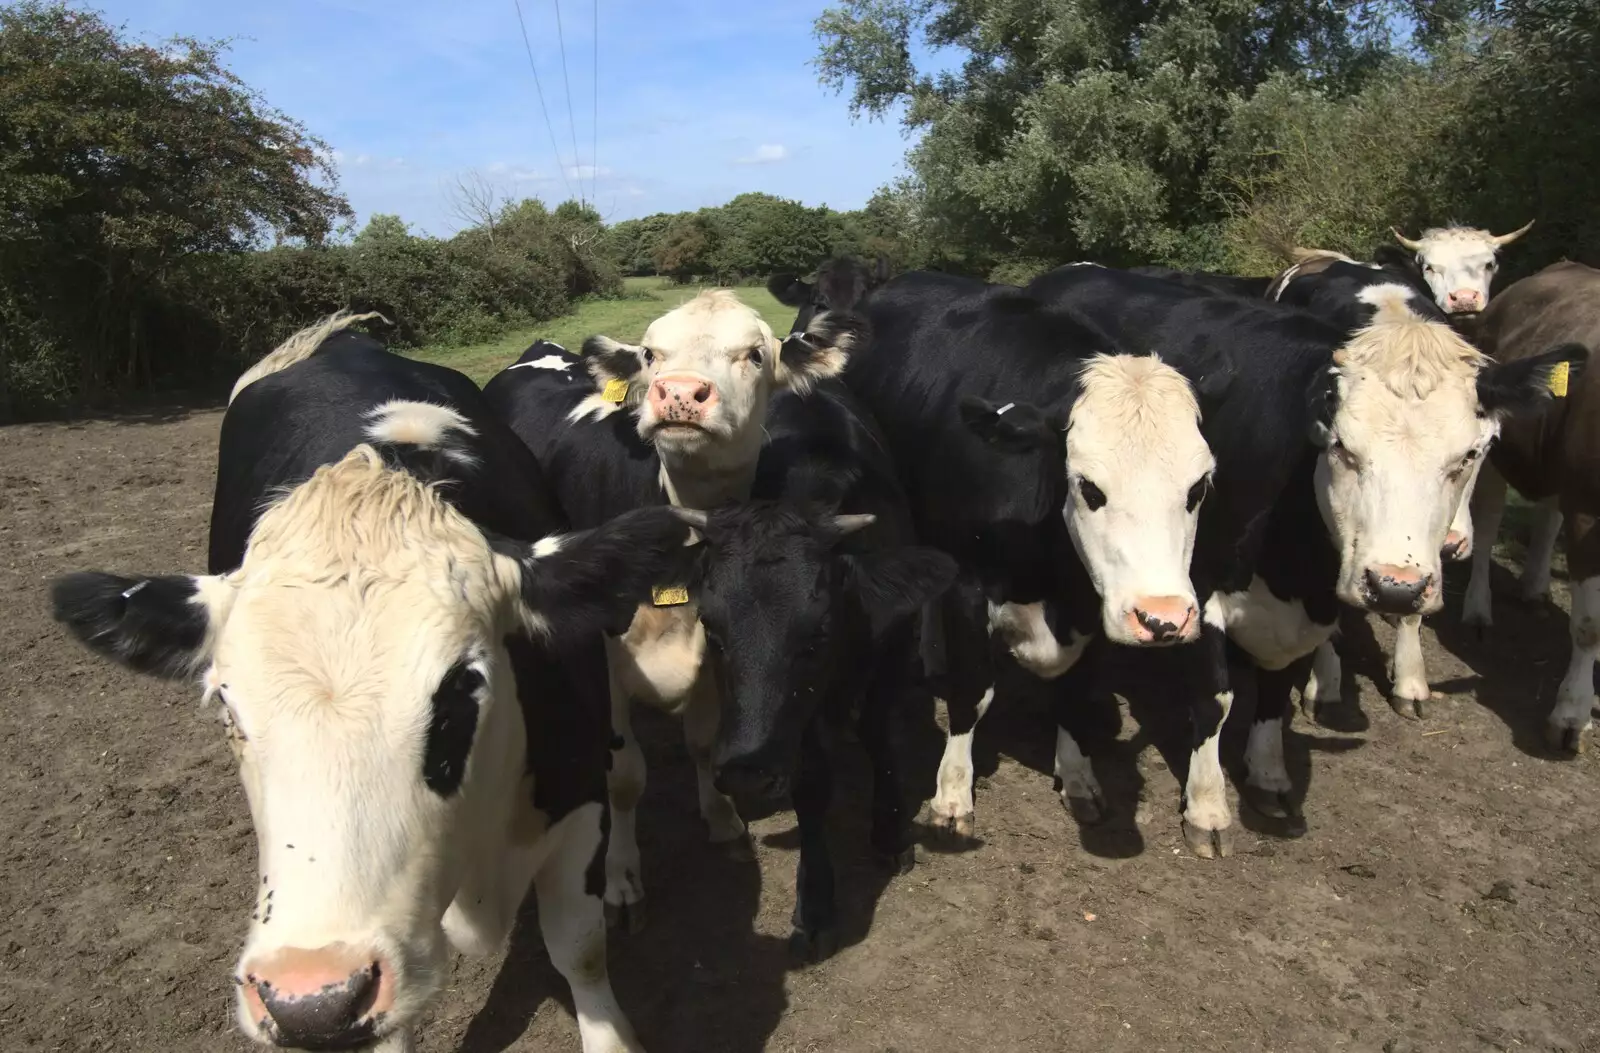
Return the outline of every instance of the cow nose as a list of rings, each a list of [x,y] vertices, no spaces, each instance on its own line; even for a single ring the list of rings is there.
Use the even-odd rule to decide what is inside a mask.
[[[669,376],[657,378],[651,386],[649,393],[650,402],[658,420],[668,423],[701,423],[718,400],[716,387],[704,378]]]
[[[1443,558],[1453,561],[1461,561],[1471,557],[1471,541],[1469,537],[1460,531],[1451,530],[1447,534],[1442,551]]]
[[[741,801],[768,803],[785,799],[789,793],[789,779],[784,773],[752,764],[732,763],[719,768],[713,781],[717,791]]]
[[[250,1014],[277,1045],[310,1049],[344,1048],[371,1039],[375,1018],[393,1005],[393,979],[383,962],[375,957],[358,953],[346,945],[339,944],[316,949],[284,948],[245,966],[244,995]]]
[[[1413,566],[1377,565],[1365,570],[1364,581],[1369,608],[1380,613],[1391,614],[1414,614],[1421,606],[1432,578]]]
[[[1448,305],[1451,310],[1478,310],[1481,305],[1481,294],[1476,290],[1467,289],[1452,291],[1448,297]]]
[[[1179,596],[1156,596],[1135,600],[1127,618],[1135,639],[1143,643],[1164,644],[1193,641],[1198,632],[1198,612],[1193,601]]]

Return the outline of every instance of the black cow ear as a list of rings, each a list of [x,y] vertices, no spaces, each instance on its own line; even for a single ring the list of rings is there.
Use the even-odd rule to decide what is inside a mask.
[[[1502,418],[1535,409],[1553,397],[1564,397],[1587,363],[1589,351],[1580,344],[1567,343],[1527,359],[1489,365],[1479,372],[1477,383],[1478,401],[1483,414]]]
[[[997,403],[968,395],[959,402],[958,411],[964,425],[990,445],[1015,452],[1030,452],[1041,449],[1062,448],[1064,426],[1034,404],[1021,402]]]
[[[516,559],[520,567],[520,595],[525,623],[533,630],[563,641],[580,641],[600,631],[627,625],[636,606],[649,601],[656,586],[678,586],[695,555],[687,546],[691,527],[669,507],[661,506],[629,511],[594,529],[545,538],[531,545],[494,539],[495,550]]]
[[[57,579],[52,588],[53,617],[90,649],[136,671],[174,679],[192,676],[209,662],[213,620],[221,613],[213,609],[206,586],[221,579],[186,576],[128,578],[100,572],[78,572]]]
[[[843,557],[847,571],[847,582],[866,615],[873,635],[878,636],[943,593],[954,581],[958,569],[954,559],[941,551],[924,547],[906,547],[897,549]]]
[[[592,335],[585,340],[582,351],[587,368],[596,381],[602,385],[613,380],[632,381],[641,370],[643,363],[643,347],[625,344],[603,335]]]
[[[767,290],[773,297],[786,306],[798,308],[810,303],[814,287],[795,274],[784,272],[770,276],[766,284]]]
[[[802,333],[794,333],[782,342],[778,360],[777,379],[797,394],[806,394],[817,381],[838,375],[843,372],[852,353],[863,347],[870,339],[870,325],[864,317],[847,311],[828,311],[815,314]]]

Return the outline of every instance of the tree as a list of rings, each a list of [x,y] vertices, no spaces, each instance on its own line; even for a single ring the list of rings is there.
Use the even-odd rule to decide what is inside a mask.
[[[658,272],[669,276],[675,281],[686,282],[697,276],[710,273],[712,266],[712,254],[716,246],[716,232],[707,217],[702,214],[683,213],[674,218],[663,233],[652,254]]]
[[[474,169],[457,176],[450,191],[451,214],[462,223],[464,227],[481,229],[489,242],[493,243],[498,215],[508,202],[498,187],[480,172]]]

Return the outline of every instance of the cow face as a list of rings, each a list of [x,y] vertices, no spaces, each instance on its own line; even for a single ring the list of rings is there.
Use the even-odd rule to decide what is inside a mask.
[[[1475,315],[1486,308],[1497,263],[1496,256],[1499,249],[1520,237],[1533,225],[1531,221],[1521,229],[1497,237],[1486,230],[1461,227],[1436,228],[1425,231],[1421,239],[1411,240],[1395,230],[1394,234],[1402,245],[1416,254],[1416,262],[1439,307],[1448,314]]]
[[[817,314],[828,311],[849,311],[854,309],[871,290],[888,281],[890,274],[890,263],[885,257],[879,256],[871,267],[854,257],[840,257],[828,260],[819,267],[814,281],[808,282],[794,274],[782,273],[771,276],[767,283],[768,292],[781,303],[798,309],[798,314],[791,328],[792,332],[803,332]]]
[[[871,515],[845,515],[784,503],[756,502],[723,508],[695,520],[707,543],[699,549],[691,583],[709,639],[722,655],[729,678],[714,762],[726,792],[771,797],[785,793],[803,732],[825,701],[860,685],[849,681],[862,675],[873,647],[893,628],[949,586],[957,567],[944,553],[914,546],[852,554],[843,551],[845,537],[872,526]]]
[[[818,380],[841,373],[851,350],[865,336],[865,322],[842,313],[818,316],[805,332],[780,343],[760,316],[726,289],[705,292],[652,323],[638,346],[623,345],[604,337],[592,337],[584,347],[592,369],[601,383],[621,382],[626,391],[625,401],[637,407],[639,436],[655,444],[664,461],[693,461],[713,471],[753,464],[762,440],[762,426],[771,392],[781,386],[803,392]],[[604,406],[604,391],[574,411],[577,417]]]
[[[221,576],[130,579],[101,574],[72,575],[55,585],[56,616],[89,646],[136,669],[180,677],[202,671],[206,694],[221,707],[257,834],[259,871],[255,909],[236,975],[238,1022],[247,1035],[265,1042],[308,1048],[351,1048],[405,1033],[445,977],[447,910],[466,881],[481,892],[504,856],[514,827],[532,840],[540,824],[524,781],[525,727],[507,641],[554,630],[585,633],[624,618],[688,537],[683,523],[657,514],[531,545],[489,540],[420,480],[386,467],[371,447],[359,447],[339,463],[322,469],[261,516],[239,569]],[[494,946],[506,934],[473,929],[486,912],[477,896],[453,909],[451,936],[466,946]]]
[[[1359,608],[1395,614],[1429,613],[1441,607],[1440,553],[1484,454],[1506,415],[1536,406],[1549,397],[1549,374],[1562,362],[1582,361],[1582,348],[1560,348],[1534,359],[1497,366],[1444,326],[1411,318],[1385,320],[1381,315],[1334,356],[1333,365],[1314,382],[1312,393],[1313,440],[1322,448],[1316,468],[1317,499],[1342,561],[1337,588],[1340,599]]]
[[[1079,394],[1071,406],[1065,429],[1063,516],[1074,545],[1102,602],[1102,625],[1107,637],[1116,643],[1139,646],[1168,645],[1193,641],[1200,633],[1200,617],[1189,571],[1200,510],[1216,463],[1200,431],[1200,411],[1195,389],[1178,370],[1150,356],[1100,355],[1091,360],[1081,374]],[[1030,464],[1049,464],[1034,442],[1006,422],[1006,415],[1025,409],[1031,422],[1038,409],[1014,405],[987,407],[987,416],[971,404],[962,408],[968,425],[992,444],[1030,452]]]

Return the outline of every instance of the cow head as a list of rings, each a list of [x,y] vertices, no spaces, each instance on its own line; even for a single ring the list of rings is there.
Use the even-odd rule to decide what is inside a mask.
[[[935,550],[915,546],[852,552],[848,537],[873,525],[872,515],[836,515],[830,510],[788,503],[756,502],[723,507],[710,513],[687,513],[705,539],[691,574],[691,584],[709,639],[723,655],[729,678],[714,762],[728,791],[774,797],[786,789],[803,732],[823,702],[854,686],[847,679],[861,676],[874,649],[890,631],[947,588],[957,572],[953,559]]]
[[[527,544],[487,538],[428,485],[388,466],[364,445],[294,489],[261,515],[240,568],[224,575],[129,578],[91,572],[66,576],[54,585],[55,616],[93,650],[135,669],[171,677],[201,676],[206,696],[219,704],[257,834],[259,870],[255,908],[237,971],[237,1018],[244,1033],[261,1041],[308,1048],[352,1048],[404,1033],[448,975],[446,941],[492,948],[507,934],[473,928],[482,901],[451,905],[464,881],[501,865],[514,818],[534,837],[539,823],[525,783],[525,726],[518,695],[541,685],[516,682],[510,647],[534,634],[588,635],[626,618],[669,562],[681,559],[688,528],[663,508],[631,515],[596,530]]]
[[[809,282],[791,273],[774,274],[767,282],[767,290],[778,301],[799,311],[791,331],[804,331],[819,312],[853,310],[871,290],[888,281],[890,274],[889,260],[881,256],[870,266],[855,258],[846,256],[830,259],[819,266],[814,282]]]
[[[603,336],[591,337],[583,349],[598,382],[621,385],[617,398],[636,409],[640,436],[654,444],[665,462],[693,461],[714,472],[753,464],[761,444],[767,403],[775,388],[806,392],[816,381],[841,373],[851,351],[866,337],[866,322],[849,314],[831,313],[816,317],[804,332],[780,343],[760,315],[727,290],[707,291],[650,324],[640,345],[624,345]],[[604,389],[574,410],[574,416],[608,411]]]
[[[1220,396],[1227,383],[1228,367],[1220,361],[1197,367],[1195,384],[1175,367],[1152,356],[1100,355],[1090,360],[1080,375],[1078,391],[1065,420],[1064,516],[1071,539],[1100,598],[1104,633],[1115,643],[1140,646],[1167,645],[1193,641],[1199,635],[1201,619],[1189,572],[1201,504],[1208,491],[1216,463],[1200,429],[1200,398]],[[1038,409],[1014,405],[994,406],[969,400],[962,410],[968,426],[993,443],[1031,449],[1036,463],[1049,463],[1038,451],[1043,435],[1028,441],[1006,417],[1022,408],[1035,420]],[[1039,428],[1028,422],[1022,432]]]
[[[1430,613],[1442,605],[1440,553],[1481,460],[1505,416],[1537,405],[1549,397],[1549,374],[1563,363],[1583,362],[1583,348],[1569,344],[1533,358],[1507,364],[1494,364],[1443,324],[1380,310],[1375,322],[1355,334],[1314,381],[1310,392],[1313,441],[1321,448],[1316,469],[1317,500],[1342,560],[1337,588],[1340,599],[1359,608],[1397,614]]]
[[[1523,227],[1504,235],[1494,235],[1486,230],[1456,226],[1426,230],[1420,239],[1410,239],[1391,227],[1399,243],[1415,254],[1417,264],[1437,303],[1448,314],[1476,315],[1487,307],[1499,249],[1525,234],[1534,225],[1531,221]]]

